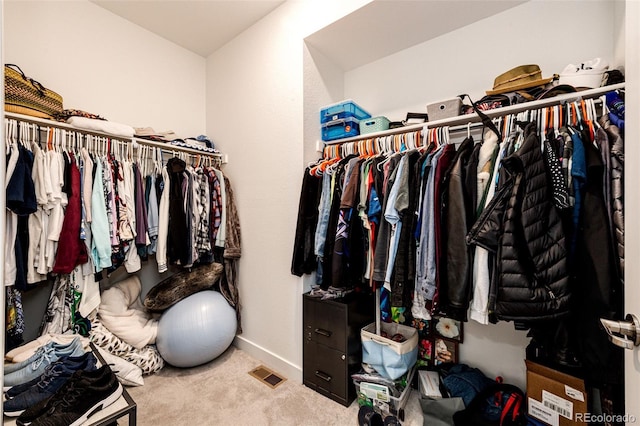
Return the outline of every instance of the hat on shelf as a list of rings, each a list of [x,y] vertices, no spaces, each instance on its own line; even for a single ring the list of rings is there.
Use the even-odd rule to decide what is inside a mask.
[[[542,77],[542,73],[538,65],[532,64],[534,65],[522,65],[514,68],[496,77],[494,81],[493,90],[486,91],[486,95],[494,95],[545,85],[552,81],[554,77],[543,79]]]
[[[596,88],[602,86],[603,78],[603,74],[607,71],[609,67],[607,62],[600,58],[595,58],[579,64],[568,64],[559,75],[559,80],[561,84],[567,84],[575,86],[573,87]]]
[[[539,100],[541,99],[545,99],[553,97],[560,95],[571,93],[575,93],[579,91],[578,89],[570,85],[566,84],[560,84],[550,88],[547,90],[545,90],[535,98]]]

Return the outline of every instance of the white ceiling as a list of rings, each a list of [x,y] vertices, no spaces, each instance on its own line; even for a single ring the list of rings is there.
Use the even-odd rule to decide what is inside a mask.
[[[528,0],[375,0],[305,39],[342,69],[347,71],[462,27],[520,4]],[[286,0],[88,0],[156,34],[204,57],[208,56],[282,4]]]
[[[89,0],[92,2],[156,34],[204,57],[208,56],[265,16],[284,2],[284,0]]]

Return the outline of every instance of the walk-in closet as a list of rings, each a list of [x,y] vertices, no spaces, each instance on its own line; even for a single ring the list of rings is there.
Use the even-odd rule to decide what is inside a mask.
[[[216,169],[230,182],[241,245],[212,255],[225,269],[214,274],[219,291],[237,329],[228,332],[229,343],[211,360],[192,367],[178,365],[198,350],[184,351],[161,369],[148,365],[140,386],[123,386],[127,397],[117,424],[204,424],[358,424],[359,403],[352,375],[361,371],[361,329],[379,319],[394,321],[381,315],[374,288],[365,303],[323,304],[308,295],[319,281],[317,264],[292,274],[292,256],[297,245],[304,171],[336,158],[367,156],[451,143],[452,157],[468,135],[478,144],[486,130],[477,114],[411,124],[403,129],[323,142],[319,112],[327,106],[351,99],[374,115],[401,122],[410,113],[427,113],[427,105],[468,94],[461,102],[468,105],[486,96],[498,75],[521,65],[536,64],[545,80],[562,73],[566,66],[600,58],[612,70],[621,70],[625,80],[611,89],[623,92],[628,120],[624,128],[624,271],[619,278],[624,297],[619,315],[640,314],[638,276],[640,199],[634,194],[637,170],[640,100],[640,3],[634,0],[454,0],[358,0],[323,2],[296,0],[252,2],[235,34],[215,45],[205,26],[222,28],[242,14],[241,1],[27,1],[2,1],[0,51],[4,64],[16,64],[28,76],[64,97],[64,108],[88,112],[156,136],[170,134],[181,140],[203,136],[215,146],[216,153],[169,145],[166,138],[124,137],[97,130],[77,129],[69,123],[3,112],[2,140],[18,149],[36,144],[45,150],[81,151],[83,147],[139,165],[144,175],[176,157],[191,168]],[[527,389],[526,349],[532,338],[513,321],[481,322],[460,314],[462,337],[455,344],[457,362],[478,368],[489,377]],[[503,134],[522,130],[515,121],[534,121],[538,130],[559,116],[604,114],[605,88],[583,90],[587,102],[581,103],[580,91],[485,112]],[[140,268],[108,270],[93,284],[102,292],[135,277],[140,306],[154,286],[184,269],[174,263],[166,273],[152,252],[139,261]],[[52,278],[21,291],[25,344],[38,338],[48,317],[51,292],[62,284]],[[624,360],[624,397],[615,404],[640,420],[636,401],[640,392],[640,352],[629,335],[624,342],[632,349],[620,351]],[[423,425],[420,391],[416,386],[403,407],[402,425]],[[5,281],[7,292],[0,296],[3,306],[15,306],[15,284]],[[5,333],[4,353],[16,347]],[[13,264],[5,251],[4,277]],[[0,216],[4,223],[12,217],[6,207]],[[208,276],[187,278],[199,286]],[[256,370],[271,378],[273,383],[255,377]],[[212,327],[191,333],[207,337]],[[11,155],[7,150],[2,168],[6,171]],[[557,425],[569,421],[556,411]],[[202,230],[211,228],[215,218],[211,215]],[[149,316],[161,322],[160,312]],[[9,315],[0,323],[7,329]],[[5,425],[16,420],[5,415]]]

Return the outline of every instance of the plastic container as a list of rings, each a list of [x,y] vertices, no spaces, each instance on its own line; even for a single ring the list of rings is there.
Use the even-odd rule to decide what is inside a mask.
[[[416,328],[392,322],[391,323],[381,322],[381,332],[385,333],[389,338],[376,334],[376,324],[372,323],[361,329],[362,353],[362,362],[369,364],[374,369],[382,376],[392,380],[399,378],[415,365],[418,353],[418,334]],[[390,338],[395,335],[402,335],[404,341],[397,341]]]
[[[404,421],[406,404],[411,392],[411,384],[417,367],[413,366],[407,373],[406,378],[406,385],[399,397],[393,397],[389,392],[387,387],[376,384],[364,382],[354,382],[359,401],[366,399],[372,404],[373,408],[383,416],[392,415],[396,416],[400,421]]]
[[[351,100],[347,100],[327,106],[321,109],[320,116],[320,123],[323,124],[341,119],[353,118],[359,121],[360,120],[370,118],[371,115],[354,102]]]
[[[322,125],[322,141],[330,141],[359,135],[359,120],[352,117],[335,120]]]
[[[375,117],[366,119],[362,119],[359,124],[360,132],[361,135],[382,131],[388,130],[390,121],[386,117],[382,116]]]
[[[428,114],[430,121],[434,121],[454,117],[460,115],[460,111],[462,104],[461,98],[454,98],[433,103],[426,106]]]

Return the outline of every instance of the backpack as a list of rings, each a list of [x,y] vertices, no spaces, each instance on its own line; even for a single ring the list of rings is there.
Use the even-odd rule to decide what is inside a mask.
[[[467,407],[463,410],[455,413],[453,417],[455,426],[525,426],[527,422],[525,415],[525,395],[518,387],[513,385],[496,382],[478,393]]]
[[[466,407],[468,406],[478,393],[495,382],[484,375],[482,371],[477,368],[473,368],[465,364],[455,364],[447,367],[443,366],[440,370],[440,375],[448,397],[461,397]]]

